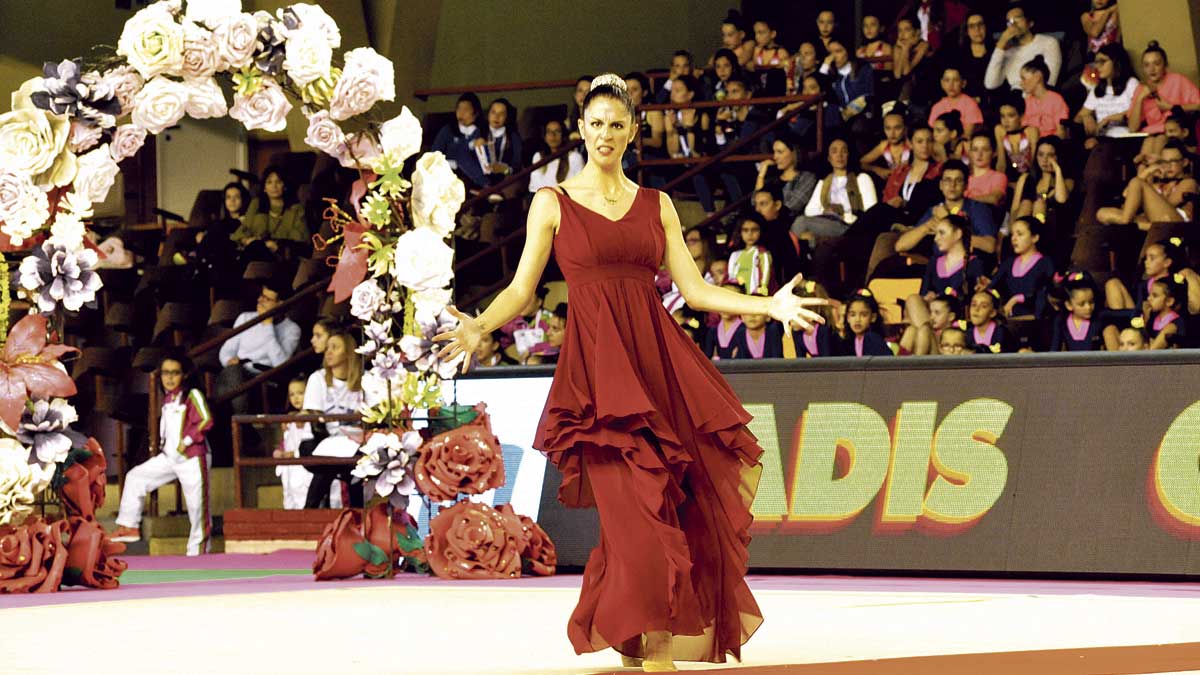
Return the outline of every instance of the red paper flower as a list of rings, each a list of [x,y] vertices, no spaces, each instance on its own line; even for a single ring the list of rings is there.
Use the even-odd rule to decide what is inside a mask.
[[[460,493],[478,494],[504,485],[505,477],[502,450],[498,440],[491,431],[489,418],[481,403],[477,408],[479,415],[471,422],[434,437],[422,447],[416,465],[415,478],[420,491],[434,501],[453,501]]]
[[[85,460],[72,464],[63,471],[64,482],[59,491],[59,497],[68,516],[90,517],[95,515],[95,510],[102,506],[105,498],[106,470],[106,461],[103,449],[94,438],[88,438],[87,449],[92,454]]]
[[[50,524],[36,516],[30,516],[22,526],[0,526],[0,593],[54,592],[59,589],[68,560],[68,548],[62,543],[69,530],[68,522],[60,520]]]
[[[67,573],[64,578],[64,585],[79,585],[101,589],[113,589],[119,587],[119,576],[129,567],[125,561],[110,557],[125,552],[125,544],[111,541],[102,526],[92,516],[82,517],[75,516],[59,522],[68,522],[71,534],[67,547]]]
[[[523,570],[531,574],[541,576],[551,576],[555,574],[557,561],[556,548],[546,532],[534,521],[530,518],[516,513],[510,504],[505,504],[496,509],[507,518],[514,519],[519,523],[524,536],[521,557],[523,561]]]
[[[524,539],[519,520],[506,517],[498,511],[486,505],[469,501],[461,501],[442,511],[430,522],[430,532],[425,545],[427,558],[433,572],[439,577],[457,579],[491,579],[518,578],[521,573],[521,555]]]
[[[45,316],[29,315],[17,322],[10,331],[0,363],[0,419],[11,429],[17,429],[28,398],[44,399],[73,396],[77,392],[75,384],[67,373],[59,367],[58,359],[65,354],[78,351],[73,347],[57,344],[47,344]]]
[[[360,544],[363,540],[362,516],[360,510],[347,508],[342,510],[333,522],[327,525],[317,546],[317,554],[313,566],[313,570],[316,580],[344,579],[363,573],[368,561],[354,550],[356,544]]]
[[[375,578],[390,576],[396,557],[396,543],[387,502],[380,502],[366,512],[363,523],[363,531],[366,541],[374,548],[366,547],[369,555],[376,555],[375,559],[367,561],[364,571],[367,576]],[[378,555],[381,550],[383,555]]]

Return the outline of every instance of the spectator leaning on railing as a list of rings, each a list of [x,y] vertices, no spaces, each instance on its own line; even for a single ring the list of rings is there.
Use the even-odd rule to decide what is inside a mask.
[[[218,377],[216,389],[219,394],[234,390],[246,381],[263,372],[280,365],[289,359],[295,352],[299,343],[301,330],[298,325],[289,318],[269,317],[256,325],[228,339],[220,348],[219,357],[223,367]],[[275,307],[286,298],[289,288],[283,281],[272,279],[262,284],[255,311],[241,313],[235,321],[234,328],[239,327]],[[249,398],[245,393],[231,400],[232,414],[244,414],[249,412]]]

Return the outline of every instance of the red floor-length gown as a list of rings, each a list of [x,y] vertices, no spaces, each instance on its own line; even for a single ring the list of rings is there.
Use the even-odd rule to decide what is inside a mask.
[[[745,425],[752,419],[718,371],[667,313],[652,281],[666,248],[658,191],[640,187],[628,212],[616,222],[589,209],[557,191],[561,217],[553,248],[568,285],[570,309],[555,376],[534,442],[564,475],[559,497],[566,506],[598,508],[601,538],[586,564],[579,602],[568,624],[568,635],[577,654],[619,647],[624,641],[650,631],[670,630],[677,660],[724,662],[727,652],[740,660],[740,649],[763,620],[744,578],[748,564],[750,509],[759,478],[761,449]]]

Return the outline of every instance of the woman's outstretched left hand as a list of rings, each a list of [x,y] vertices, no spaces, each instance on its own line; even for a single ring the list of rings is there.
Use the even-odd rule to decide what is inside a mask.
[[[807,331],[814,324],[825,323],[824,318],[819,314],[807,308],[821,306],[830,304],[828,299],[796,296],[793,292],[794,286],[803,280],[803,275],[797,274],[793,279],[779,289],[772,297],[769,302],[768,315],[782,323],[786,334],[790,337],[793,324],[798,325],[801,330]]]

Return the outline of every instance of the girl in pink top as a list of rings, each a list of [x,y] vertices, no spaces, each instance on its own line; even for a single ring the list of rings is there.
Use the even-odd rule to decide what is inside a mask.
[[[995,151],[995,140],[984,131],[971,138],[969,149],[971,170],[965,194],[967,198],[994,206],[1002,205],[1005,201],[1009,179],[1005,174],[992,168]]]
[[[1177,105],[1187,112],[1200,111],[1200,89],[1184,76],[1167,70],[1168,60],[1165,52],[1156,41],[1151,41],[1142,56],[1143,82],[1136,90],[1128,116],[1128,125],[1131,130],[1144,132],[1159,137],[1148,141],[1143,148],[1142,155],[1155,156],[1160,152],[1166,141],[1161,136],[1164,130],[1165,122],[1173,106]]]
[[[1023,124],[1033,126],[1038,129],[1042,137],[1055,135],[1066,138],[1065,128],[1062,123],[1070,117],[1069,108],[1061,95],[1046,88],[1046,83],[1049,78],[1049,68],[1042,55],[1038,55],[1024,65],[1021,70],[1021,87],[1025,94],[1025,112],[1022,120]]]
[[[966,83],[957,67],[946,67],[943,72],[941,79],[942,90],[946,95],[934,105],[930,113],[929,122],[931,126],[941,114],[954,110],[960,111],[964,130],[964,136],[968,137],[972,136],[976,126],[983,123],[983,116],[980,108],[975,99],[962,93]]]

